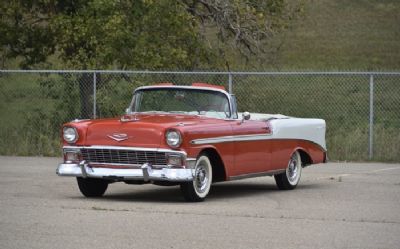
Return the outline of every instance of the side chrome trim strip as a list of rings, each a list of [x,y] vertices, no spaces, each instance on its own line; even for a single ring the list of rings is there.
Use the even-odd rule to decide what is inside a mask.
[[[278,174],[283,173],[287,170],[283,169],[278,169],[280,170],[273,170],[264,172],[256,173],[252,173],[235,176],[233,176],[229,177],[229,180],[238,180],[242,179],[258,177],[267,176],[272,176]]]
[[[196,139],[191,141],[191,144],[197,144],[195,145],[202,144],[211,144],[228,142],[247,141],[266,140],[271,139],[271,133],[267,133],[269,134],[255,134],[247,135],[229,136],[225,136],[212,138]]]
[[[247,141],[268,140],[296,140],[308,142],[315,145],[320,148],[323,152],[327,152],[327,149],[326,149],[319,144],[313,141],[304,139],[292,138],[281,138],[272,136],[272,134],[261,134],[259,135],[252,135],[230,136],[218,137],[212,138],[196,139],[191,141],[190,143],[195,145],[210,144],[214,144],[228,142]]]

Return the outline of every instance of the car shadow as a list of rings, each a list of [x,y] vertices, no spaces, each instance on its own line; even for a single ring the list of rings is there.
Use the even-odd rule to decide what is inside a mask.
[[[184,201],[180,191],[179,186],[172,186],[168,187],[160,187],[148,189],[144,189],[126,192],[120,193],[112,192],[114,193],[106,193],[102,198],[102,200],[129,202],[142,202],[165,203],[179,203]],[[136,186],[126,186],[129,188],[133,188]]]
[[[237,182],[219,183],[212,186],[212,189],[207,198],[209,199],[230,198],[240,198],[248,196],[260,195],[273,192],[278,191],[278,190],[275,184],[267,183],[257,183],[242,181],[244,182],[238,181]]]
[[[262,182],[258,183],[242,181],[233,181],[235,182],[214,183],[211,190],[207,197],[207,201],[216,201],[222,199],[230,199],[269,194],[283,192],[278,189],[274,183],[264,183]],[[170,187],[153,187],[149,189],[145,189],[123,192],[124,193],[110,192],[106,193],[102,200],[111,201],[136,202],[170,203],[180,203],[185,202],[180,190],[179,186],[174,186]],[[307,189],[318,188],[318,186],[308,184],[304,185],[299,185],[297,189]],[[136,187],[134,186],[127,186],[127,188],[132,187]]]

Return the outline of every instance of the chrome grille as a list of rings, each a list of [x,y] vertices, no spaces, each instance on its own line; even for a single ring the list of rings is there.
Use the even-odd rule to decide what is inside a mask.
[[[89,163],[119,164],[140,165],[145,163],[149,163],[153,165],[166,165],[166,152],[147,151],[143,151],[127,150],[119,149],[93,148],[95,149],[87,148],[81,148],[82,159]]]

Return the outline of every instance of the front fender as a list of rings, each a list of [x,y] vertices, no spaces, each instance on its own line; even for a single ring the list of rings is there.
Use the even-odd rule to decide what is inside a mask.
[[[222,162],[222,166],[224,167],[225,174],[227,178],[232,174],[234,167],[234,160],[233,149],[228,146],[203,145],[200,145],[191,147],[186,151],[189,157],[193,158],[197,158],[201,153],[208,150],[212,150],[216,153],[217,153],[220,158]]]

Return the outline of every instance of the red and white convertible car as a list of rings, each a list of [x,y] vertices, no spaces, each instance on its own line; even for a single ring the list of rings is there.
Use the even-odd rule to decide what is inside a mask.
[[[238,113],[235,96],[225,91],[223,87],[202,83],[195,83],[190,86],[179,86],[168,83],[142,87],[135,90],[132,101],[124,116],[113,119],[78,120],[62,125],[64,162],[57,167],[57,175],[76,177],[80,192],[87,197],[98,197],[104,195],[109,183],[122,182],[129,184],[153,183],[159,185],[180,185],[184,198],[188,201],[201,201],[206,198],[213,182],[224,181],[261,176],[274,176],[278,188],[286,190],[293,189],[298,185],[304,167],[313,164],[326,162],[325,121],[321,119],[311,119],[295,118],[281,115]]]

